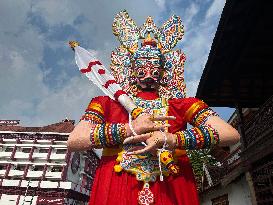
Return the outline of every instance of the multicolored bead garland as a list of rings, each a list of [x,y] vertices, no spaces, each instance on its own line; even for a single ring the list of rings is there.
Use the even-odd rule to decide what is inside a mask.
[[[184,149],[194,150],[199,149],[206,149],[210,148],[215,145],[219,144],[219,135],[217,131],[209,125],[200,125],[200,126],[189,129],[184,131],[180,131],[175,133],[177,147]]]
[[[119,123],[104,123],[102,124],[95,124],[91,127],[90,136],[91,145],[98,148],[103,147],[109,147],[117,145],[122,144],[122,143],[126,137],[126,131],[125,124]]]

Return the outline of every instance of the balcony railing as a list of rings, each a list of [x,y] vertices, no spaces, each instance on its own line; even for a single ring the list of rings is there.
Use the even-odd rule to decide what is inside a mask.
[[[206,190],[213,186],[214,186],[220,183],[225,184],[227,184],[237,176],[240,174],[239,169],[237,169],[239,166],[241,162],[240,153],[241,155],[241,147],[239,147],[232,152],[226,157],[221,161],[221,166],[214,166],[206,165],[209,173],[212,180],[212,185],[210,185],[207,183],[203,184],[203,190]],[[233,171],[234,169],[235,170],[235,174]],[[231,174],[232,172],[233,172],[233,174]]]
[[[251,146],[262,140],[267,134],[271,132],[273,133],[273,95],[259,110],[252,120],[251,120],[244,126],[245,134],[245,147],[246,149]]]
[[[240,157],[241,151],[241,147],[239,147],[236,149],[227,156],[222,162],[222,164],[224,168],[223,175],[227,175],[228,174],[233,170],[239,165],[241,161]]]

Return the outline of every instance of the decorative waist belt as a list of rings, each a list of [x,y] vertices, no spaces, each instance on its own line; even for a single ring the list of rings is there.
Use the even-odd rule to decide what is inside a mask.
[[[122,150],[122,148],[104,148],[102,152],[102,156],[117,156]],[[186,151],[184,150],[179,149],[175,149],[174,153],[174,157],[176,158],[181,156],[186,155]]]
[[[104,148],[101,156],[113,156],[117,155],[117,160],[116,158],[117,163],[114,167],[114,172],[120,172],[123,170],[127,172],[135,175],[138,181],[143,181],[144,183],[142,190],[138,194],[138,201],[140,205],[148,205],[154,203],[154,196],[149,187],[149,182],[155,182],[157,178],[160,174],[159,163],[158,157],[150,154],[133,155],[129,155],[121,148]],[[181,156],[186,156],[186,151],[184,150],[176,149],[174,152],[174,160]],[[162,172],[165,176],[169,176],[170,172],[166,166],[162,165]],[[168,159],[168,156],[165,157]]]

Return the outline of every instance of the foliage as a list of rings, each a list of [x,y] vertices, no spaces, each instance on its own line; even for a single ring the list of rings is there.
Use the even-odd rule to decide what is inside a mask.
[[[217,160],[211,155],[211,150],[209,149],[206,149],[202,150],[192,150],[187,153],[190,159],[195,177],[198,187],[199,190],[201,187],[203,172],[203,165],[204,163],[208,165],[215,165],[217,164]]]

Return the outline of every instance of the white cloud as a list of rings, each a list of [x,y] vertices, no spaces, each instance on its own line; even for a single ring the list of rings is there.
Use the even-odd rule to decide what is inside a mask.
[[[194,80],[192,81],[187,81],[186,88],[187,89],[186,96],[188,97],[195,96],[195,92],[196,93],[199,82],[199,80]]]
[[[23,1],[5,0],[7,1],[4,0],[0,1],[0,16],[1,16],[0,20],[1,30],[1,34],[8,32],[9,34],[13,34],[19,32],[25,25],[25,20],[27,16],[28,11],[30,10],[31,6],[30,0]]]
[[[199,9],[199,6],[195,3],[191,3],[191,5],[186,9],[185,13],[184,17],[185,15],[184,23],[187,28],[188,26],[191,22],[194,16],[198,13]]]
[[[147,16],[152,15],[156,20],[164,17],[164,21],[168,19],[178,1],[169,2],[164,0],[147,1],[143,0],[137,1],[131,1],[121,0],[113,2],[112,0],[91,1],[87,0],[79,2],[75,1],[57,1],[53,0],[43,1],[18,1],[2,0],[0,4],[0,24],[1,28],[0,37],[1,48],[0,53],[0,118],[21,120],[23,125],[35,126],[53,123],[68,117],[77,121],[91,98],[101,93],[93,86],[79,73],[75,76],[68,76],[69,70],[76,69],[74,59],[69,56],[62,56],[54,63],[56,67],[48,66],[42,70],[40,65],[44,65],[44,50],[47,46],[57,52],[69,49],[66,41],[82,39],[82,46],[95,52],[105,65],[109,65],[111,51],[119,44],[116,38],[111,32],[114,15],[125,8],[140,27],[144,22]],[[198,14],[200,9],[197,4],[191,3],[186,10],[186,14],[182,16],[188,26],[186,33],[186,41],[183,49],[187,55],[186,74],[188,95],[194,95],[207,56],[215,26],[208,23],[219,10],[219,5],[215,0],[207,13],[207,18],[205,23],[198,25],[192,25],[194,17]],[[66,66],[66,70],[61,70],[56,78],[59,82],[66,81],[65,86],[59,86],[53,89],[43,80],[59,69]],[[54,38],[56,26],[69,25],[79,33],[68,33],[65,38]],[[42,33],[38,24],[30,24],[29,20],[34,16],[38,16],[44,21],[36,23],[48,28]],[[162,16],[162,12],[167,5],[170,10],[169,16]],[[80,16],[84,16],[83,21],[75,25],[75,20]]]
[[[74,1],[61,1],[49,0],[47,1],[0,1],[0,24],[1,28],[0,39],[1,46],[0,55],[0,92],[1,96],[0,101],[0,118],[9,119],[20,119],[23,125],[37,126],[56,122],[67,117],[77,120],[83,112],[91,98],[101,93],[82,76],[78,75],[70,79],[64,70],[60,71],[56,78],[57,82],[67,81],[64,87],[59,86],[55,89],[50,88],[50,85],[45,83],[44,79],[48,77],[57,70],[59,66],[67,65],[67,69],[77,69],[75,65],[74,59],[69,56],[60,56],[60,59],[55,62],[56,67],[47,67],[41,70],[41,65],[44,65],[43,59],[45,46],[57,51],[68,49],[66,39],[47,38],[52,35],[56,26],[69,25],[78,31],[80,39],[84,39],[83,46],[87,48],[91,48],[99,54],[103,62],[109,65],[111,51],[118,42],[112,34],[111,27],[114,15],[125,8],[129,11],[130,15],[142,24],[145,20],[145,16],[157,14],[159,7],[155,2],[148,2],[143,0],[138,2],[118,1],[113,5],[113,1],[106,0],[102,1],[81,1],[81,3]],[[76,25],[73,24],[78,16],[84,16],[86,20]],[[34,16],[38,17],[43,21],[32,24],[28,21]],[[77,37],[70,33],[68,38],[73,40]],[[46,26],[47,31],[40,31]],[[139,4],[146,5],[140,8]]]
[[[206,15],[206,19],[217,16],[220,14],[221,14],[221,12],[223,9],[224,5],[226,1],[224,0],[214,0],[209,9],[207,10]]]
[[[72,24],[76,16],[80,14],[81,12],[79,9],[80,5],[84,5],[86,4],[84,2],[78,3],[80,2],[68,1],[59,0],[61,1],[49,0],[45,1],[41,0],[37,0],[39,1],[33,2],[32,8],[32,12],[39,14],[45,18],[47,23],[51,26],[62,23],[68,24]]]
[[[154,0],[155,2],[161,10],[164,10],[165,6],[165,0]]]
[[[1,96],[0,101],[0,117],[8,119],[20,119],[27,115],[32,116],[34,113],[36,103],[45,95],[49,92],[47,87],[43,83],[43,73],[38,66],[41,61],[43,53],[43,40],[37,32],[37,31],[30,27],[27,27],[27,29],[23,29],[18,35],[6,33],[3,32],[0,39],[1,43],[0,58],[0,92]],[[5,30],[17,30],[9,26],[12,28],[6,27]],[[14,22],[16,22],[17,18],[14,18]]]
[[[46,121],[47,123],[52,122],[60,121],[66,117],[70,119],[78,120],[83,113],[91,98],[98,95],[101,95],[101,92],[91,83],[83,76],[78,76],[71,79],[68,85],[59,90],[55,92],[51,92],[49,95],[45,96],[46,98],[42,100],[37,107],[36,112],[37,114],[35,118],[36,120],[40,120],[42,115],[43,117],[41,123]]]
[[[186,53],[187,59],[185,66],[185,78],[187,85],[188,96],[195,96],[201,75],[206,63],[215,32],[217,27],[220,15],[224,5],[222,0],[215,0],[208,9],[204,18],[197,23],[193,21],[188,23],[188,27],[186,29],[185,37],[183,40],[183,51]],[[191,16],[198,15],[194,13],[199,9],[192,5],[185,11],[192,14],[194,14]]]

